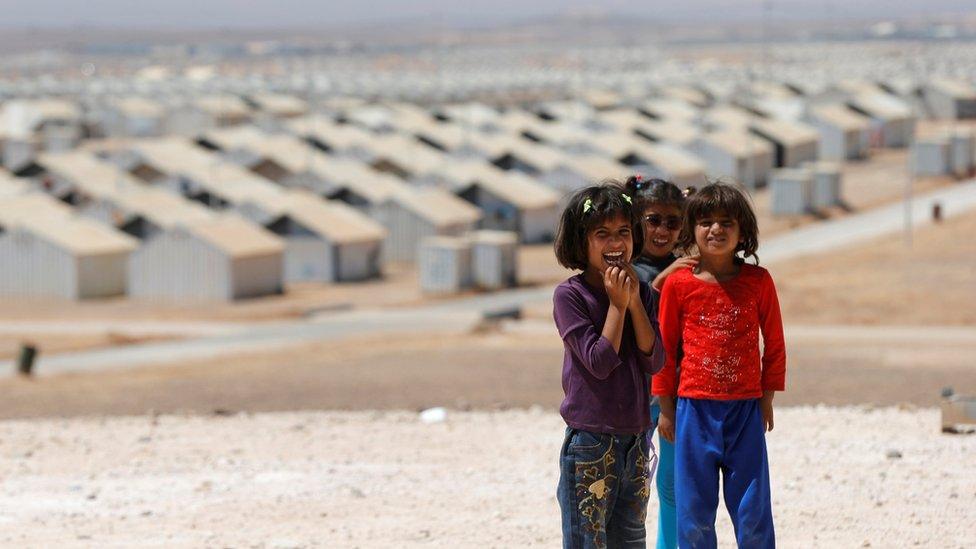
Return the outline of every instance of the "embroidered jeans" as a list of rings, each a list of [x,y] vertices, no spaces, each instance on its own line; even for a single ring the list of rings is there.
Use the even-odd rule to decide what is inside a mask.
[[[567,428],[560,458],[560,477],[557,494],[562,516],[563,547],[567,549],[616,548],[646,548],[645,520],[651,482],[657,462],[649,432],[632,435],[612,435]]]

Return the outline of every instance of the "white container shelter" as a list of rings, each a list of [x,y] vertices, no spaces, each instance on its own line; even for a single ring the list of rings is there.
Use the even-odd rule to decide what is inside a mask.
[[[517,286],[518,235],[513,231],[476,231],[468,235],[472,248],[472,269],[474,285],[484,290],[494,290]]]
[[[911,152],[911,165],[916,176],[939,176],[949,174],[950,166],[950,147],[949,140],[944,136],[934,136],[918,140],[913,144]]]
[[[283,290],[284,241],[262,228],[234,214],[226,214],[213,219],[178,225],[147,240],[137,252],[132,255],[129,267],[129,293],[134,298],[175,302],[188,301],[228,301],[236,299],[277,294]]]
[[[772,172],[770,181],[772,213],[778,216],[807,214],[812,208],[813,177],[811,171],[804,169],[795,168],[793,169],[779,169]]]
[[[869,138],[871,126],[869,119],[852,111],[840,103],[810,107],[807,117],[808,122],[820,132],[819,159],[834,161],[856,160],[866,158],[870,147]]]
[[[125,294],[127,261],[138,244],[134,238],[91,220],[71,216],[68,208],[54,199],[41,194],[28,194],[0,199],[0,295],[23,297],[43,297],[75,300],[81,299],[111,297]]]
[[[383,247],[384,262],[415,262],[418,246],[422,239],[429,236],[459,236],[475,229],[481,218],[481,213],[476,207],[444,190],[433,188],[409,189],[391,194],[381,203],[371,209],[371,217],[383,225],[389,231]]]
[[[835,162],[823,161],[805,163],[803,169],[810,170],[812,177],[811,206],[814,210],[842,205],[842,174],[840,164]]]
[[[471,287],[473,282],[472,267],[472,246],[470,240],[465,237],[430,236],[423,239],[419,247],[419,257],[420,283],[422,291],[429,294],[447,294],[460,292]]]
[[[737,130],[730,129],[704,134],[691,143],[690,150],[705,162],[708,179],[730,180],[737,182],[751,190],[766,184],[773,162],[773,148],[772,144],[741,129]]]
[[[774,167],[798,167],[804,162],[818,160],[819,136],[817,130],[803,123],[790,121],[757,118],[752,120],[749,128],[750,132],[770,142],[774,147]]]

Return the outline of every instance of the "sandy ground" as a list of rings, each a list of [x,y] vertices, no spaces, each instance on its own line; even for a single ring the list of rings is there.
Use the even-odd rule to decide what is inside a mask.
[[[142,368],[138,370],[56,375],[32,379],[0,378],[0,418],[92,415],[190,412],[209,413],[215,410],[259,412],[310,409],[403,409],[418,410],[435,406],[487,410],[540,406],[555,411],[562,399],[561,381],[562,343],[549,323],[527,320],[499,331],[438,339],[395,337],[312,344],[272,353],[255,353],[206,361]],[[839,341],[831,338],[788,335],[789,370],[787,391],[777,398],[783,405],[854,404],[936,406],[942,387],[951,386],[960,394],[976,394],[976,373],[971,362],[976,353],[976,336],[942,340],[924,336],[902,340],[900,333],[881,330]],[[840,332],[857,332],[857,327],[839,327]]]
[[[554,412],[526,411],[449,413],[446,423],[426,425],[410,412],[314,412],[205,417],[160,416],[0,422],[0,544],[11,547],[557,547],[560,539],[558,507],[554,497],[562,422]],[[802,407],[778,409],[776,429],[768,435],[775,519],[779,543],[784,547],[912,547],[967,548],[976,545],[976,477],[972,473],[976,436],[940,435],[936,410]],[[729,519],[720,507],[718,525],[721,547],[733,547]],[[651,499],[648,516],[656,517],[656,497]]]
[[[151,337],[143,336],[134,337],[124,334],[108,332],[88,335],[49,334],[25,333],[21,335],[9,334],[0,335],[0,359],[19,357],[23,346],[30,345],[42,349],[46,353],[61,353],[96,348],[111,347],[164,340],[168,337],[156,336]]]
[[[799,258],[770,266],[777,288],[785,318],[789,322],[820,323],[943,325],[976,325],[976,238],[976,216],[969,215],[948,220],[915,231],[910,246],[902,233],[830,254]]]

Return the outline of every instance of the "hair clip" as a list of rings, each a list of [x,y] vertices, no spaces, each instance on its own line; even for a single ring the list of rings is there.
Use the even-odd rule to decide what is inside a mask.
[[[587,198],[584,203],[583,208],[583,212],[584,214],[588,212],[592,207],[592,200],[591,198]]]
[[[632,200],[630,196],[626,194],[622,194],[622,197],[630,204],[632,204]]]

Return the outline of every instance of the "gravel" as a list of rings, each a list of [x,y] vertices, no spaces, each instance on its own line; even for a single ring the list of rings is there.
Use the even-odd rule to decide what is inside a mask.
[[[0,422],[0,545],[78,547],[557,547],[560,541],[558,508],[554,495],[563,423],[553,412],[536,409],[495,412],[450,411],[443,422],[424,424],[414,412],[308,412],[226,416],[152,416]],[[976,547],[976,437],[940,434],[937,410],[819,406],[777,409],[776,430],[768,435],[773,486],[774,512],[779,542],[783,547]],[[728,516],[719,509],[721,547],[734,547]],[[655,533],[656,498],[651,497],[649,535]],[[900,459],[889,458],[892,448],[900,452]]]

